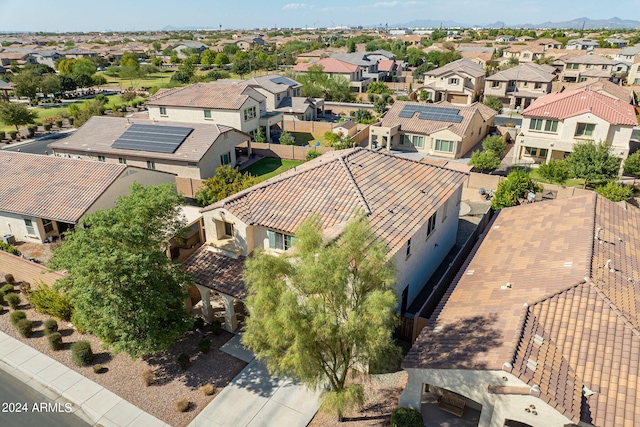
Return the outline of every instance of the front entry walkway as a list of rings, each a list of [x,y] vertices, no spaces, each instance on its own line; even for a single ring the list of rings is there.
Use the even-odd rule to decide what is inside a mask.
[[[189,425],[189,427],[221,426],[228,427],[249,427],[270,426],[303,427],[307,426],[316,413],[322,402],[320,394],[288,379],[281,379],[271,376],[264,365],[253,357],[252,353],[240,345],[240,334],[236,336],[220,349],[250,362],[224,389],[208,406],[203,409]]]

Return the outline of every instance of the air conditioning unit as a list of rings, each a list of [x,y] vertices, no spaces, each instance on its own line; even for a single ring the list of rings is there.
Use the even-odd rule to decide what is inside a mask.
[[[11,245],[15,244],[15,236],[11,234],[7,234],[2,236],[2,241],[6,244],[11,244]]]

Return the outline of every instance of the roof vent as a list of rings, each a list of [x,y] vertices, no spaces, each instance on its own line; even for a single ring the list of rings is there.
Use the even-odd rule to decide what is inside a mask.
[[[466,274],[469,275],[473,275],[475,271],[476,270],[468,270]]]
[[[507,284],[501,286],[501,289],[511,289],[512,286],[510,282],[505,283]]]
[[[544,342],[544,338],[541,336],[537,334],[535,334],[534,339],[534,343],[538,345],[542,345]]]
[[[608,259],[605,265],[605,269],[606,268],[610,270],[608,271],[612,273],[616,271],[615,268],[611,267],[611,259]]]
[[[534,360],[530,358],[527,361],[526,367],[531,370],[534,371],[536,370],[537,366],[537,362]]]
[[[585,397],[589,397],[596,393],[596,392],[583,385],[582,393]]]
[[[502,364],[502,369],[507,372],[512,372],[513,368],[513,366],[510,362],[506,362]]]
[[[538,395],[539,396],[541,391],[540,390],[540,386],[537,384],[535,384],[531,386],[530,390],[530,394],[534,395]]]
[[[597,227],[595,235],[595,239],[599,241],[601,245],[604,242],[601,240],[599,235],[601,230],[602,230],[602,227]]]
[[[440,333],[442,331],[443,327],[439,325],[440,326],[436,326],[433,330],[433,333]]]

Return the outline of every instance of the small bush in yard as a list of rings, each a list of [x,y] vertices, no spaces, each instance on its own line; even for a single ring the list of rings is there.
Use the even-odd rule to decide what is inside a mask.
[[[19,321],[23,319],[26,319],[26,315],[24,311],[18,310],[17,310],[10,314],[10,321],[13,326],[16,326]]]
[[[216,336],[220,335],[222,332],[222,327],[220,322],[216,321],[214,321],[211,325],[211,329],[213,334]]]
[[[189,399],[183,398],[178,400],[177,400],[175,404],[176,410],[179,412],[185,412],[189,409],[190,403]]]
[[[93,366],[93,369],[94,373],[99,374],[103,373],[104,369],[103,365],[99,364],[97,364]]]
[[[6,282],[11,285],[15,285],[16,282],[14,276],[11,274],[6,274],[4,277]]]
[[[11,293],[4,296],[4,300],[11,308],[15,310],[20,304],[21,300],[19,295],[14,293]]]
[[[423,416],[420,412],[411,408],[397,408],[392,412],[391,419],[391,427],[422,427],[424,424]]]
[[[190,362],[190,358],[188,354],[183,353],[178,356],[177,361],[179,365],[182,370],[186,370],[189,366]]]
[[[28,338],[32,336],[33,332],[33,323],[32,321],[25,318],[26,319],[22,319],[17,323],[16,327],[18,331],[23,337],[27,337]]]
[[[206,339],[202,339],[198,344],[198,347],[201,352],[206,354],[207,353],[210,351],[211,345],[211,341]]]
[[[89,342],[85,340],[81,340],[72,344],[71,349],[73,362],[78,366],[87,366],[93,361],[94,355],[92,351],[91,346]]]
[[[5,293],[1,290],[0,291],[0,307],[6,304],[4,300]]]
[[[199,317],[194,320],[194,329],[199,330],[203,330],[205,323],[203,318]]]
[[[7,294],[14,291],[14,286],[10,284],[5,284],[7,285],[2,286],[2,288],[0,288],[0,292],[2,292],[5,294]]]
[[[44,334],[46,335],[50,335],[50,334],[58,331],[58,324],[56,320],[51,318],[47,319],[44,323]]]
[[[55,121],[55,123],[58,128],[62,128],[63,122],[61,119],[59,119]]]
[[[36,289],[29,292],[28,295],[28,299],[34,306],[38,312],[51,315],[66,321],[70,321],[73,311],[73,307],[68,297],[63,293],[55,289],[50,287],[42,282],[36,283]]]
[[[61,350],[63,346],[62,335],[58,332],[53,332],[46,336],[49,344],[49,346],[53,351],[57,351]]]
[[[216,389],[215,390],[215,386],[209,383],[204,385],[200,388],[201,392],[206,396],[209,396],[214,394]]]
[[[148,369],[148,370],[143,371],[141,375],[144,382],[146,386],[149,386],[153,384],[155,380],[155,374],[152,370]]]

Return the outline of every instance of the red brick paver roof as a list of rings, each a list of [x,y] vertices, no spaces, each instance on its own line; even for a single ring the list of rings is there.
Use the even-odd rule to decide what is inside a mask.
[[[253,89],[246,83],[209,82],[193,84],[188,86],[170,89],[160,91],[148,99],[147,104],[155,106],[166,106],[196,108],[236,110],[242,107],[249,98],[254,98],[258,103],[267,99],[261,94]]]
[[[324,58],[314,62],[297,64],[294,68],[294,71],[302,72],[306,72],[312,66],[319,65],[323,67],[323,72],[330,73],[353,73],[357,71],[360,67],[356,65],[343,61],[333,58]]]
[[[196,283],[200,285],[222,293],[238,299],[244,299],[247,294],[243,274],[245,257],[241,256],[236,259],[229,257],[218,252],[205,245],[201,247],[183,263],[183,268],[185,272],[193,275]]]

